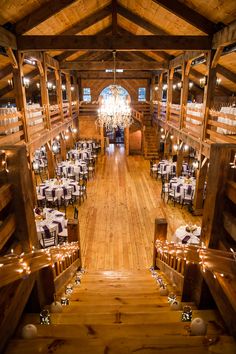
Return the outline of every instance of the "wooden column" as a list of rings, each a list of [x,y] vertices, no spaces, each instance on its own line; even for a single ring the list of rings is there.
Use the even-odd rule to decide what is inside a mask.
[[[71,84],[70,75],[68,72],[66,75],[66,88],[67,98],[69,105],[69,112],[71,118],[72,116],[72,107],[71,105],[72,101],[71,88]]]
[[[61,133],[60,136],[60,142],[61,156],[62,160],[66,160],[66,144],[64,139]]]
[[[104,155],[105,153],[105,148],[104,133],[104,128],[102,127],[98,129],[100,129],[101,148],[101,154]]]
[[[156,263],[157,251],[155,246],[156,242],[156,240],[165,241],[166,241],[167,237],[167,225],[168,227],[167,221],[166,219],[158,218],[156,219],[155,220],[154,236],[154,240],[153,259],[153,265],[155,269],[156,267]]]
[[[177,153],[177,157],[176,172],[177,177],[181,176],[182,171],[183,159],[183,141],[180,145],[180,147]]]
[[[157,114],[158,118],[160,117],[161,107],[162,98],[162,94],[163,90],[162,91],[163,79],[163,73],[161,73],[158,78],[158,95],[157,93],[158,99],[158,110]]]
[[[202,230],[201,235],[200,242],[204,242],[207,247],[218,248],[219,241],[222,235],[225,235],[225,231],[223,229],[222,211],[224,210],[226,201],[225,196],[225,187],[228,174],[230,160],[231,158],[231,149],[235,148],[235,145],[231,144],[212,144],[210,152],[210,161],[208,173],[207,188],[206,195],[206,199],[204,205],[204,209],[202,221]]]
[[[204,156],[202,156],[200,161],[200,165],[196,172],[196,180],[195,193],[193,206],[194,210],[194,215],[202,215],[203,211],[203,200],[205,184],[208,166],[208,160],[206,157],[204,160]]]
[[[77,219],[68,219],[67,230],[68,228],[68,242],[78,242],[79,246],[79,251],[80,265],[82,268],[81,250],[80,235],[79,220]]]
[[[209,109],[211,108],[211,104],[213,100],[215,91],[216,81],[216,68],[211,68],[212,62],[214,57],[215,51],[211,50],[213,51],[209,51],[207,58],[207,69],[206,73],[207,77],[207,84],[204,88],[203,107],[203,124],[201,134],[201,142],[202,142],[206,139],[207,121],[208,123]],[[202,151],[202,146],[201,149]]]
[[[170,112],[170,108],[172,103],[173,89],[173,82],[174,68],[173,68],[168,71],[167,84],[168,85],[167,90],[167,99],[166,116],[166,121],[170,120],[169,119]]]
[[[43,75],[40,75],[40,84],[41,94],[42,106],[44,107],[46,119],[45,120],[45,124],[47,129],[51,129],[50,112],[50,108],[49,110],[50,105],[49,102],[49,98],[47,84],[47,68],[45,56],[45,53],[43,53]]]
[[[79,76],[77,80],[78,85],[79,97],[79,101],[83,101],[83,93],[82,84],[82,80]]]
[[[181,130],[184,126],[184,121],[186,120],[187,106],[188,97],[189,87],[189,73],[190,67],[188,64],[187,66],[184,60],[182,67],[182,79],[181,77],[182,85],[181,91],[180,106],[180,122],[179,127]]]
[[[155,75],[152,75],[151,81],[150,84],[150,114],[151,124],[153,120],[154,106],[153,102],[154,100],[154,95],[155,79]]]
[[[64,120],[63,109],[62,107],[63,105],[62,86],[61,74],[61,70],[57,70],[55,69],[56,84],[57,100],[57,101],[61,116],[61,117],[62,122]]]
[[[24,133],[24,139],[26,143],[29,141],[29,138],[27,126],[26,107],[27,106],[26,99],[25,87],[23,85],[23,76],[24,78],[23,69],[23,64],[24,54],[20,53],[17,53],[17,57],[18,67],[13,69],[13,82],[15,95],[17,110],[21,112],[22,114],[22,118]]]
[[[54,153],[52,151],[51,145],[48,141],[45,146],[46,146],[47,159],[48,165],[48,172],[49,178],[54,178],[55,176],[55,160]]]
[[[129,127],[128,127],[124,129],[124,133],[125,143],[126,156],[129,156]]]

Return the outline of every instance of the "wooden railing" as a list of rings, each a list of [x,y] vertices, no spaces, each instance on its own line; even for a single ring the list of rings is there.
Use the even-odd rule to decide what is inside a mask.
[[[1,218],[0,231],[1,238],[0,239],[0,247],[1,253],[6,243],[13,245],[14,241],[14,240],[9,241],[12,237],[13,236],[16,229],[16,219],[14,213],[10,211],[11,209],[11,205],[13,198],[13,186],[10,184],[4,184],[0,189],[0,213],[5,216],[3,217],[5,218]]]
[[[203,122],[203,113],[201,108],[197,108],[189,107],[188,106],[183,108],[186,110],[186,117],[183,123],[183,131],[185,131],[189,133],[191,135],[197,138],[199,138],[201,135],[202,126]]]
[[[210,110],[208,119],[207,124],[207,128],[206,135],[207,133],[207,138],[214,142],[231,143],[236,143],[236,114],[226,113],[225,113],[221,111]]]
[[[58,105],[56,103],[55,105],[51,105],[49,108],[50,121],[52,126],[59,123],[62,119],[62,117],[60,109]]]
[[[28,130],[29,139],[32,139],[36,136],[43,132],[46,127],[46,122],[45,107],[32,107],[28,106],[26,112],[27,132]]]
[[[6,109],[6,113],[3,114],[0,110],[0,145],[11,144],[15,144],[20,142],[20,141],[24,139],[24,132],[23,127],[22,116],[21,112],[15,111],[11,112],[11,109]]]
[[[167,107],[167,106],[166,102],[158,102],[159,108],[159,116],[158,118],[163,121],[166,121]]]
[[[143,124],[143,113],[140,112],[133,108],[131,108],[131,114],[134,120],[138,121],[142,126]]]
[[[176,104],[171,104],[169,108],[169,114],[168,121],[173,125],[177,127],[179,127],[180,123],[180,107],[181,109],[180,105]]]
[[[89,102],[81,101],[79,105],[79,114],[82,115],[97,115],[97,113],[99,106],[97,101],[93,102]]]
[[[77,117],[78,117],[78,108],[77,101],[72,101],[71,105],[72,119],[73,119]]]
[[[63,103],[62,108],[63,119],[65,120],[69,118],[70,116],[70,110],[69,103]]]

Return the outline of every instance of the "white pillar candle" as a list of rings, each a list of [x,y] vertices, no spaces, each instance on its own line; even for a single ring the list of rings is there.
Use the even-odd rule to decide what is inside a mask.
[[[191,335],[200,336],[205,335],[207,331],[207,325],[205,321],[201,318],[196,318],[191,321],[190,329]]]
[[[56,301],[55,301],[50,305],[50,309],[51,313],[61,313],[62,311],[62,306],[60,302]]]
[[[173,311],[177,311],[182,309],[182,305],[181,302],[180,302],[176,300],[170,304],[170,309]]]
[[[21,334],[22,338],[26,339],[30,339],[38,337],[37,336],[37,327],[34,325],[32,324],[29,324],[25,325],[22,329]]]

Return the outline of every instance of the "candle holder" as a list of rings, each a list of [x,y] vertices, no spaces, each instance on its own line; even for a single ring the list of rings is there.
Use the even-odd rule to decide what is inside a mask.
[[[183,309],[181,317],[182,322],[191,322],[192,318],[192,310],[190,306],[184,306]]]
[[[177,298],[176,294],[175,294],[172,292],[170,292],[168,296],[168,303],[173,304],[171,303],[175,302],[176,298]]]
[[[65,297],[62,297],[61,300],[61,305],[66,306],[70,305],[69,304],[69,298]]]
[[[67,295],[71,295],[73,291],[73,285],[72,284],[68,284],[65,289],[65,294]]]
[[[40,324],[47,325],[51,324],[50,314],[48,310],[45,309],[41,311],[40,314]]]
[[[76,285],[80,285],[81,284],[81,280],[80,277],[76,277],[75,282]]]

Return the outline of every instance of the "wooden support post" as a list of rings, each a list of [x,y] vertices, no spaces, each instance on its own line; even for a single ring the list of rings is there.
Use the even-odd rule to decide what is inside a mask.
[[[195,193],[193,205],[194,213],[194,215],[202,215],[203,211],[204,193],[206,177],[208,168],[208,164],[206,163],[202,164],[201,162],[198,170],[197,169],[196,176],[196,180]],[[202,156],[201,161],[202,163],[202,161],[204,157]]]
[[[63,103],[62,88],[61,71],[62,70],[55,70],[56,82],[57,101],[57,102],[60,112],[62,122],[64,120],[63,109]]]
[[[186,64],[187,63],[183,62],[182,69],[182,86],[181,90],[180,107],[180,118],[179,127],[181,130],[184,126],[184,123],[186,119],[187,107],[188,98],[189,84],[189,72],[190,71],[186,70]]]
[[[61,133],[60,136],[60,142],[61,156],[62,160],[66,160],[66,144],[64,139]]]
[[[167,225],[168,227],[167,220],[165,219],[164,219],[159,218],[155,219],[154,240],[153,257],[153,267],[156,268],[156,264],[157,252],[155,245],[156,245],[156,241],[157,239],[164,242],[165,240],[166,242],[167,234]]]
[[[129,156],[129,127],[126,127],[124,130],[125,145],[126,155],[127,156]]]
[[[50,106],[49,102],[49,98],[47,84],[47,67],[46,62],[45,53],[43,53],[43,69],[44,75],[40,75],[40,84],[41,94],[42,106],[44,107],[46,119],[45,120],[45,128],[50,129],[51,129],[50,113],[49,106]]]
[[[155,75],[152,75],[152,77],[150,81],[150,119],[152,124],[153,120],[154,108],[154,102],[153,104],[154,98],[154,94],[155,90],[154,92],[155,82]]]
[[[105,147],[104,132],[104,128],[102,127],[100,128],[98,129],[100,129],[100,133],[101,147],[101,154],[104,155],[105,153]]]
[[[22,114],[22,118],[24,134],[24,139],[26,143],[29,142],[29,138],[27,126],[26,107],[27,106],[25,88],[23,84],[23,79],[24,75],[23,72],[22,57],[23,53],[17,53],[17,55],[18,67],[13,69],[13,81],[15,94],[17,110],[21,112]]]
[[[69,105],[69,112],[71,118],[72,116],[72,104],[71,106],[72,101],[71,88],[71,84],[70,75],[68,72],[66,75],[66,90],[67,98]]]
[[[168,121],[169,120],[171,104],[172,104],[173,88],[173,82],[174,68],[173,68],[168,71],[167,86],[168,84],[167,91],[167,99],[166,116],[166,121]]]
[[[162,91],[163,79],[163,73],[161,73],[158,78],[158,110],[157,114],[158,118],[160,118],[161,106],[162,99],[162,95],[163,89]]]
[[[48,143],[46,145],[46,149],[48,165],[48,172],[49,178],[54,178],[55,176],[55,158],[51,148],[51,146],[48,141]]]
[[[177,177],[181,176],[182,172],[183,158],[183,151],[182,147],[178,150],[177,155],[176,173]]]
[[[219,241],[225,242],[224,238],[225,234],[223,222],[222,217],[222,211],[226,208],[225,188],[226,182],[228,175],[228,167],[230,162],[232,149],[235,149],[235,145],[231,144],[212,144],[211,146],[207,185],[206,197],[204,205],[204,209],[202,221],[202,228],[200,242],[204,242],[207,247],[214,248],[218,248]]]
[[[80,235],[79,220],[77,219],[69,219],[68,222],[67,226],[68,232],[68,242],[78,242],[79,246],[79,251],[78,256],[80,259],[80,264],[82,268],[81,250]]]

